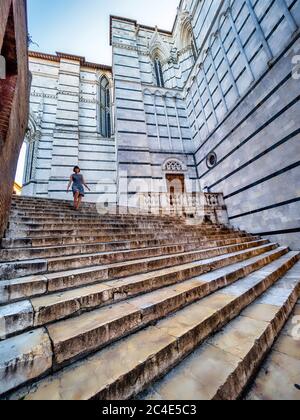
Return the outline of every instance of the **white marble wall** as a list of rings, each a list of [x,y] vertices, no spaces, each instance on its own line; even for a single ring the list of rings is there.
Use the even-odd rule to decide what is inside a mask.
[[[104,192],[107,199],[116,202],[116,168],[117,170],[115,138],[104,138],[99,134],[100,129],[99,81],[104,74],[111,83],[112,100],[113,99],[112,74],[108,72],[83,66],[79,60],[61,58],[59,62],[49,59],[30,57],[30,69],[33,76],[31,94],[31,115],[37,124],[39,135],[28,149],[28,157],[24,183],[23,194],[65,199],[72,196],[66,194],[66,187],[74,165],[79,165],[92,192],[87,192],[86,201],[96,201],[103,198]],[[29,157],[34,153],[34,159]]]
[[[262,235],[272,240],[288,244],[295,249],[300,249],[300,196],[299,137],[300,133],[299,78],[293,76],[294,61],[300,50],[299,32],[300,16],[300,0],[235,0],[218,2],[204,0],[191,2],[190,7],[195,37],[201,52],[197,62],[190,75],[186,85],[188,114],[192,128],[194,140],[197,145],[195,156],[200,183],[215,192],[220,191],[224,192],[231,223],[237,227]],[[217,154],[217,165],[211,169],[207,165],[207,156],[212,152]]]
[[[170,158],[181,162],[188,193],[206,187],[215,192],[224,192],[231,223],[238,227],[290,245],[294,248],[300,248],[300,215],[299,123],[300,119],[299,94],[299,79],[294,72],[295,60],[300,53],[299,27],[300,23],[300,0],[182,0],[172,33],[143,26],[130,19],[112,18],[113,81],[112,86],[115,116],[115,138],[105,139],[99,135],[98,96],[99,72],[81,66],[79,61],[64,59],[59,63],[35,59],[30,60],[33,81],[31,101],[32,111],[39,123],[39,139],[30,150],[32,166],[30,182],[25,188],[25,193],[65,198],[65,183],[73,165],[79,162],[94,192],[87,199],[95,200],[97,187],[102,192],[109,188],[112,201],[117,190],[119,198],[129,193],[167,190],[164,165]],[[165,86],[158,88],[153,64],[155,55],[161,60]],[[190,30],[198,51],[196,57],[187,41]],[[207,156],[215,152],[217,160],[213,168],[207,165]]]
[[[164,32],[152,30],[144,27],[139,27],[132,21],[112,19],[113,69],[115,84],[116,136],[118,148],[118,156],[119,174],[125,174],[129,181],[128,193],[134,193],[138,189],[142,192],[148,191],[153,192],[166,191],[167,187],[165,179],[164,164],[168,159],[178,159],[185,166],[186,191],[196,191],[198,183],[195,167],[194,156],[195,145],[192,139],[191,131],[187,114],[185,99],[182,94],[182,78],[179,60],[176,64],[168,62],[169,54],[175,44],[173,37]],[[162,46],[160,52],[165,84],[164,88],[157,86],[151,49],[160,42]]]

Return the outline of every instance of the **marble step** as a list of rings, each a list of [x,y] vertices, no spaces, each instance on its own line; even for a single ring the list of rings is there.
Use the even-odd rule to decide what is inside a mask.
[[[57,220],[57,219],[52,223],[28,223],[10,222],[8,232],[20,232],[24,231],[33,230],[41,231],[46,230],[48,231],[55,230],[59,227],[61,231],[65,230],[69,230],[74,227],[74,220],[69,220],[67,221],[63,219]],[[161,228],[171,226],[173,224],[169,223],[136,222],[126,223],[108,223],[97,221],[93,222],[84,220],[80,221],[76,220],[76,223],[80,226],[86,229],[90,228],[105,229],[125,229],[131,227],[131,228],[135,227],[140,229],[145,228]]]
[[[2,248],[8,249],[11,248],[21,248],[40,247],[64,245],[85,244],[90,243],[90,244],[103,242],[104,243],[109,243],[118,241],[140,241],[142,239],[147,241],[156,240],[169,240],[171,243],[177,240],[179,235],[173,232],[167,234],[163,229],[158,233],[154,231],[150,233],[141,235],[141,232],[137,232],[132,234],[104,235],[100,235],[96,233],[88,234],[81,236],[75,234],[71,235],[67,235],[38,237],[14,238],[10,239],[4,238],[2,241]],[[251,241],[252,236],[236,232],[232,232],[227,234],[206,234],[200,235],[194,232],[195,233],[189,233],[181,234],[180,237],[183,237],[187,240],[193,241],[197,239],[204,240],[218,240],[240,238],[249,238]]]
[[[48,230],[50,231],[59,229],[68,231],[74,227],[74,221],[76,221],[76,225],[83,229],[95,228],[104,230],[113,229],[113,230],[131,228],[141,229],[154,228],[173,228],[177,230],[190,231],[192,228],[198,231],[212,231],[216,230],[225,232],[230,230],[229,228],[221,225],[209,224],[204,224],[189,226],[191,225],[169,223],[169,222],[162,223],[158,222],[135,221],[125,222],[106,222],[99,219],[92,220],[80,219],[65,219],[62,218],[58,219],[53,219],[53,222],[35,222],[31,221],[26,223],[14,220],[10,221],[8,231],[16,232],[29,231],[41,231]]]
[[[298,253],[290,253],[252,274],[247,275],[242,279],[197,301],[182,309],[172,308],[173,314],[168,313],[168,305],[162,305],[167,297],[161,294],[158,311],[156,301],[139,298],[133,299],[126,307],[119,305],[119,312],[116,305],[112,307],[111,318],[104,316],[98,334],[98,346],[107,346],[89,357],[87,349],[92,340],[91,335],[76,342],[85,351],[83,360],[76,362],[52,375],[30,385],[7,397],[11,399],[40,400],[86,400],[90,399],[113,400],[125,400],[133,397],[148,387],[156,380],[173,368],[179,363],[209,337],[227,324],[231,327],[233,318],[237,317],[236,323],[240,321],[239,313],[249,306],[250,314],[260,297],[266,300],[265,292],[271,296],[276,295],[277,282],[298,259]],[[43,374],[47,374],[52,369],[51,353],[56,364],[65,361],[66,356],[70,362],[76,349],[75,343],[71,346],[63,342],[64,337],[69,341],[80,331],[70,328],[59,328],[59,324],[54,324],[53,328],[39,329],[33,332],[34,336],[32,347],[29,346],[30,336],[24,334],[0,343],[1,350],[5,357],[2,363],[0,392],[4,394],[27,382],[35,380]],[[276,333],[274,326],[283,322],[286,315],[296,299],[296,286],[294,280],[285,292],[286,303],[282,303],[283,307],[276,308],[276,321],[263,337],[263,343],[271,341],[271,335]],[[142,330],[135,332],[139,323],[153,320],[153,315],[159,321],[154,325],[148,327],[146,322]],[[247,335],[249,328],[248,324],[237,326],[240,335]],[[258,344],[254,341],[255,350],[252,356],[256,356],[260,349],[261,328],[258,335]],[[249,359],[246,354],[245,360],[237,359],[239,364],[249,366]],[[212,366],[210,375],[214,378],[219,376]],[[115,343],[110,344],[115,338],[120,338],[120,334],[124,336]],[[177,381],[178,385],[186,391],[182,382]],[[26,362],[29,357],[31,361],[30,369]],[[234,350],[238,352],[239,348],[235,342]],[[50,336],[53,341],[53,348],[50,344]],[[271,322],[265,322],[266,329]],[[128,321],[124,320],[124,311]],[[15,352],[9,352],[12,347]]]
[[[300,264],[299,262],[285,274],[283,278],[276,283],[260,297],[255,300],[251,305],[243,310],[238,317],[226,325],[221,331],[209,338],[193,353],[161,380],[153,384],[147,392],[143,394],[142,399],[151,400],[187,399],[194,400],[236,400],[240,397],[257,371],[292,312],[299,298],[300,272]],[[235,285],[219,292],[220,296],[225,296],[240,293],[240,288]],[[290,390],[284,390],[285,383],[279,371],[276,372],[279,390],[277,391],[287,395]],[[202,305],[209,304],[209,299],[202,301]]]
[[[268,252],[280,256],[288,252],[287,248],[279,248],[275,245],[270,244],[265,246],[260,247],[214,258],[207,261],[201,261],[190,264],[186,264],[154,271],[147,273],[134,275],[123,279],[112,279],[108,270],[104,271],[100,268],[96,267],[69,271],[50,274],[46,273],[42,275],[34,275],[26,277],[0,281],[0,304],[2,305],[34,297],[42,296],[57,292],[61,292],[87,286],[92,286],[104,283],[112,282],[112,287],[118,287],[119,298],[131,296],[139,293],[140,290],[145,291],[151,291],[157,288],[176,283],[210,271],[216,269],[230,265]],[[9,309],[15,313],[15,308],[13,304]],[[31,303],[27,303],[27,307],[30,307]],[[214,263],[213,267],[210,263]]]
[[[265,240],[261,240],[207,249],[198,249],[187,252],[181,252],[180,246],[159,247],[134,250],[126,250],[122,251],[80,255],[49,258],[48,259],[26,260],[0,263],[0,280],[7,280],[34,274],[55,273],[55,272],[80,269],[98,266],[99,270],[109,271],[114,276],[123,276],[135,274],[186,263],[202,259],[251,248],[265,243]]]
[[[241,238],[225,238],[221,240],[203,240],[203,239],[179,237],[176,242],[173,243],[168,240],[136,241],[130,241],[106,243],[94,243],[92,244],[86,243],[74,245],[65,245],[42,247],[35,247],[17,248],[18,252],[16,254],[16,248],[0,249],[0,262],[17,261],[27,259],[31,259],[50,258],[60,256],[82,255],[86,254],[103,252],[142,249],[160,247],[182,246],[182,251],[190,251],[199,247],[203,248],[205,247],[210,248],[246,242],[253,240],[259,240],[258,237],[249,238],[245,237]]]
[[[113,217],[112,216],[108,217],[97,215],[88,216],[87,214],[82,212],[81,214],[67,215],[63,213],[54,216],[48,215],[44,213],[38,216],[34,214],[33,216],[19,216],[21,215],[13,216],[11,214],[9,221],[11,223],[24,223],[28,224],[32,223],[36,224],[63,222],[70,222],[76,221],[80,222],[93,223],[97,222],[98,223],[114,224],[118,223],[125,224],[150,223],[154,224],[158,223],[162,223],[167,225],[174,224],[174,220],[164,219],[163,218],[154,220],[150,218],[130,218],[125,219],[121,217],[117,216]],[[179,219],[175,222],[184,226],[185,221],[181,219]],[[210,225],[207,222],[206,225]]]
[[[300,301],[299,299],[286,325],[275,342],[268,357],[264,362],[249,389],[244,397],[245,400],[287,401],[300,401]],[[295,274],[300,282],[300,268]]]
[[[201,235],[205,234],[210,235],[215,234],[224,235],[232,233],[245,234],[245,232],[238,231],[231,229],[224,229],[216,227],[204,227],[200,228],[195,226],[193,230],[191,227],[186,227],[167,225],[150,226],[138,225],[133,224],[120,227],[116,227],[107,225],[104,227],[95,223],[91,225],[84,225],[72,223],[70,226],[56,224],[50,229],[31,228],[21,229],[6,229],[5,238],[8,239],[34,237],[47,237],[63,235],[91,235],[95,234],[110,235],[115,234],[113,235],[127,234],[156,232],[157,234],[163,232],[167,233],[188,234]]]
[[[7,305],[0,307],[0,325],[2,325],[2,331],[0,335],[0,339],[4,339],[11,336],[32,328],[36,328],[55,321],[72,316],[74,316],[102,305],[109,305],[118,301],[145,293],[186,280],[194,277],[190,275],[184,275],[190,267],[186,265],[177,267],[177,274],[173,269],[168,270],[164,269],[142,275],[137,275],[109,281],[103,281],[93,285],[85,287],[82,285],[78,288],[57,293],[49,293],[44,296],[36,297]],[[235,253],[228,256],[224,255],[218,258],[212,258],[198,262],[197,273],[204,274],[214,269],[212,267],[222,268],[245,259],[254,258],[259,255],[254,248],[253,253]],[[285,248],[279,248],[271,251],[267,248],[259,250],[269,252],[266,256],[265,252],[262,258],[257,258],[253,263],[253,267],[259,267],[268,263],[273,259],[277,259],[289,251]]]
[[[41,203],[47,204],[52,203],[58,204],[60,205],[73,203],[71,198],[67,200],[63,199],[61,199],[38,197],[27,196],[21,195],[23,196],[13,196],[12,201],[13,204],[23,204],[27,202],[32,204]],[[84,203],[85,206],[88,206],[92,203]]]
[[[73,210],[68,211],[57,208],[56,210],[50,211],[40,209],[38,210],[30,209],[16,210],[12,209],[10,214],[12,218],[17,218],[28,217],[34,219],[50,217],[54,218],[59,217],[79,217],[89,218],[93,219],[102,218],[107,221],[119,220],[126,221],[138,220],[141,221],[151,221],[172,220],[171,216],[165,216],[134,214],[121,214],[117,215],[111,214],[102,214],[98,212],[94,211],[92,212],[82,208],[77,211]],[[174,215],[173,220],[177,218]],[[179,216],[178,219],[183,220]]]
[[[55,229],[43,230],[45,229],[38,230],[36,229],[32,230],[32,229],[16,231],[8,229],[5,235],[5,239],[21,238],[30,237],[35,238],[48,237],[62,235],[88,235],[99,234],[105,235],[136,234],[140,233],[141,235],[150,233],[151,232],[163,230],[164,233],[183,234],[187,234],[195,236],[203,234],[208,235],[218,234],[221,235],[225,235],[231,232],[227,230],[203,228],[204,229],[191,229],[171,226],[167,227],[143,227],[131,226],[124,228],[100,228],[96,225],[89,228],[77,224],[67,229],[61,229],[57,225]]]

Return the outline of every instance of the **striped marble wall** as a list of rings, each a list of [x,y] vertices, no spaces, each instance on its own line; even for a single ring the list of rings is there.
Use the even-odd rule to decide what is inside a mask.
[[[95,201],[104,193],[112,201],[116,201],[116,149],[114,137],[106,138],[100,135],[100,113],[99,88],[102,77],[106,77],[111,86],[111,91],[113,95],[113,86],[111,69],[90,63],[86,63],[84,58],[62,54],[55,56],[36,53],[30,53],[30,70],[33,76],[32,81],[30,107],[30,121],[31,131],[28,135],[27,158],[24,180],[23,194],[66,199],[66,186],[74,165],[79,165],[92,192],[86,194],[89,201]]]
[[[202,188],[207,187],[214,191],[224,192],[231,223],[238,227],[290,245],[294,248],[300,248],[300,160],[300,127],[299,78],[294,68],[299,60],[300,42],[299,38],[300,0],[235,0],[219,2],[204,0],[191,2],[190,9],[195,36],[201,52],[186,84],[188,114],[192,128],[194,140],[197,145],[195,154],[197,170]],[[213,166],[208,158],[213,155]]]

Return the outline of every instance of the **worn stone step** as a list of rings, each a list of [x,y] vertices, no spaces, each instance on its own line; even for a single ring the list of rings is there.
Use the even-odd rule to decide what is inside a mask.
[[[143,399],[152,400],[163,399],[183,399],[187,398],[194,400],[235,400],[239,398],[264,359],[291,313],[299,297],[300,271],[299,261],[286,275],[241,313],[239,317],[231,322],[220,332],[210,338],[191,355],[169,374],[152,386],[149,391],[142,396]],[[228,290],[220,291],[220,295],[240,293],[240,289],[233,285]]]
[[[45,237],[63,235],[68,235],[76,233],[77,235],[86,234],[90,235],[94,234],[113,234],[117,235],[123,233],[129,234],[132,233],[140,233],[159,232],[183,234],[198,233],[199,235],[204,234],[216,234],[223,235],[235,232],[242,234],[244,233],[241,232],[213,226],[194,227],[194,228],[186,226],[160,225],[148,225],[142,224],[140,225],[136,224],[124,225],[120,227],[105,225],[94,223],[90,225],[80,224],[72,222],[71,226],[63,224],[60,227],[59,223],[52,225],[53,229],[47,228],[35,228],[31,229],[31,227],[24,229],[8,229],[5,234],[5,238],[8,239],[28,237]]]
[[[63,219],[50,223],[25,223],[9,222],[9,228],[7,231],[8,235],[26,231],[48,231],[57,230],[58,228],[62,231],[69,230],[74,227],[74,221],[64,221]],[[166,228],[172,225],[169,223],[150,223],[145,222],[120,223],[110,223],[110,224],[98,221],[94,222],[88,221],[78,221],[77,219],[76,223],[82,228],[87,229],[91,228],[98,229],[112,230],[131,228],[136,228],[140,229],[147,228]]]
[[[152,271],[158,269],[191,262],[203,259],[247,249],[269,243],[265,240],[254,241],[216,247],[203,249],[198,248],[188,251],[179,245],[171,246],[112,252],[82,255],[78,256],[51,258],[48,259],[48,272],[55,272],[65,270],[69,270],[105,264],[118,264],[114,266],[118,271],[118,276],[124,276],[136,273],[136,269],[140,272]]]
[[[241,234],[234,232],[205,231],[201,232],[193,231],[186,231],[171,229],[160,229],[157,234],[153,228],[151,229],[123,229],[116,231],[105,231],[95,229],[87,230],[74,229],[69,231],[60,231],[58,230],[50,232],[40,232],[34,231],[26,232],[22,232],[22,236],[8,237],[4,238],[2,242],[2,247],[12,246],[20,240],[54,240],[57,238],[76,237],[80,238],[93,237],[116,238],[127,238],[139,236],[164,235],[191,238],[211,238],[218,237],[223,238],[227,236],[242,237],[250,235]]]
[[[115,252],[107,252],[95,254],[90,254],[67,257],[60,257],[36,260],[28,260],[9,262],[0,263],[0,279],[7,280],[33,274],[43,274],[47,272],[52,273],[64,270],[72,270],[98,266],[99,270],[109,271],[110,276],[121,277],[168,267],[182,264],[202,259],[233,252],[261,245],[263,240],[260,240],[214,248],[203,250],[196,250],[188,252],[180,252],[180,246],[133,250],[127,250]]]
[[[183,251],[190,251],[198,247],[212,247],[222,246],[246,242],[252,239],[255,240],[259,240],[259,238],[233,238],[218,240],[189,239],[184,237],[179,237],[176,243],[172,243],[168,240],[138,241],[131,241],[108,243],[99,243],[91,244],[87,243],[74,245],[64,245],[45,247],[34,247],[18,248],[18,252],[16,254],[16,248],[0,249],[0,261],[5,262],[18,261],[26,259],[47,258],[51,258],[61,256],[83,255],[93,253],[138,249],[143,249],[155,247],[174,246],[181,246]]]
[[[127,224],[132,223],[158,223],[173,224],[175,220],[163,219],[156,219],[144,217],[142,218],[124,218],[120,216],[112,217],[103,216],[99,215],[90,215],[83,213],[79,214],[77,213],[73,215],[61,213],[58,215],[52,216],[45,213],[39,215],[34,214],[31,216],[25,216],[19,215],[13,216],[11,213],[9,221],[11,223],[36,223],[40,224],[47,223],[64,222],[62,221],[71,222],[75,220],[78,222],[85,222],[90,223],[97,222],[110,224],[123,223]],[[184,225],[184,220],[178,218],[175,222]]]
[[[0,319],[4,329],[0,335],[0,340],[28,329],[41,326],[54,321],[75,315],[83,311],[90,310],[98,306],[110,304],[140,294],[149,292],[191,278],[188,276],[177,279],[175,275],[174,270],[167,273],[165,269],[154,273],[152,277],[149,273],[143,276],[133,276],[122,279],[108,281],[93,285],[72,290],[30,299],[0,307]],[[198,272],[202,274],[210,271],[209,264],[217,264],[217,267],[226,267],[231,264],[241,260],[242,254],[236,253],[227,257],[204,260],[198,268]],[[254,269],[266,264],[273,260],[278,258],[288,252],[287,248],[281,248],[271,252],[260,259],[254,261],[253,265]],[[186,270],[187,267],[178,267],[182,270]],[[248,254],[247,259],[253,255]],[[19,322],[14,322],[17,318]],[[173,276],[169,277],[172,272]]]
[[[140,228],[135,226],[131,226],[126,228],[113,228],[111,229],[108,227],[101,229],[96,226],[89,228],[75,224],[71,228],[61,230],[58,226],[54,229],[50,230],[36,230],[38,229],[30,230],[14,231],[8,230],[5,235],[5,239],[21,238],[25,238],[27,237],[38,238],[65,235],[75,235],[79,236],[90,235],[113,235],[148,234],[156,231],[156,228],[150,227]],[[165,234],[185,234],[194,236],[201,235],[225,235],[234,232],[229,230],[213,228],[198,228],[193,229],[188,227],[175,226],[170,226],[162,228]],[[159,226],[157,230],[160,231]]]
[[[146,219],[140,220],[139,218],[135,218],[128,220],[124,220],[116,218],[107,218],[107,219],[103,216],[98,215],[98,217],[91,217],[84,214],[71,216],[66,214],[62,217],[49,218],[44,212],[44,221],[42,217],[32,218],[34,219],[28,218],[15,218],[11,216],[9,220],[10,224],[21,225],[27,226],[31,224],[43,227],[48,227],[56,221],[62,224],[71,224],[73,220],[77,220],[79,224],[80,223],[92,224],[92,222],[105,225],[121,226],[125,225],[134,224],[160,225],[165,226],[172,225],[172,221],[163,219],[159,220]],[[183,227],[186,224],[181,223]],[[210,224],[211,227],[215,225]],[[210,225],[207,222],[206,225]]]
[[[153,219],[168,220],[179,216],[175,215],[154,213],[139,212],[138,209],[132,208],[112,208],[106,209],[100,206],[99,208],[95,206],[88,207],[81,205],[79,210],[74,210],[73,205],[69,205],[63,206],[59,205],[51,206],[37,206],[27,205],[23,205],[17,206],[12,205],[11,210],[12,215],[19,215],[28,213],[41,214],[52,214],[63,213],[67,214],[72,215],[100,216],[106,218],[114,218],[137,219],[146,218],[149,220]],[[207,206],[203,206],[203,210],[207,208]]]
[[[281,248],[277,249],[277,246],[271,244],[265,246],[256,248],[249,251],[241,251],[232,255],[227,255],[215,258],[211,261],[216,265],[211,266],[203,261],[196,263],[166,268],[152,272],[128,277],[123,280],[112,280],[112,287],[119,287],[120,298],[137,294],[140,290],[151,291],[157,288],[172,284],[218,268],[254,257],[273,250],[276,255],[280,256],[287,252],[287,248]],[[103,273],[103,270],[98,268],[89,268],[64,272],[26,277],[10,280],[0,282],[0,304],[4,304],[50,293],[59,292],[85,286],[93,285],[102,282],[107,284],[109,280],[109,273]]]
[[[93,212],[89,212],[84,209],[80,209],[79,211],[71,210],[69,211],[57,209],[52,211],[42,210],[16,210],[12,209],[11,213],[11,217],[13,218],[28,217],[33,219],[51,217],[53,218],[69,216],[80,217],[95,219],[100,219],[107,221],[119,220],[126,221],[136,220],[145,221],[152,221],[171,220],[170,216],[166,216],[146,215],[135,215],[127,214],[111,215],[107,214],[103,215],[95,211]],[[180,220],[184,220],[181,218],[173,216],[173,220],[179,219]]]
[[[26,202],[35,204],[38,203],[42,203],[46,204],[53,203],[62,205],[63,204],[72,204],[72,198],[68,199],[61,199],[37,197],[27,196],[24,195],[20,196],[13,196],[12,201],[13,204],[21,204],[26,203]],[[96,205],[93,203],[84,203],[83,206]]]
[[[46,330],[41,328],[22,335],[15,339],[8,340],[4,342],[0,342],[0,378],[0,395],[11,389],[18,387],[20,384],[25,383],[49,372],[52,366],[53,353],[50,339]]]
[[[110,308],[104,308],[84,315],[76,318],[49,325],[48,330],[52,342],[54,347],[55,363],[58,366],[78,357],[95,350],[120,337],[129,332],[172,313],[193,302],[210,294],[234,281],[236,273],[232,273],[229,282],[224,274],[220,280],[220,273],[215,273],[211,276],[205,276],[185,282],[167,289],[164,289],[146,296],[137,298],[115,305]],[[295,263],[295,259],[291,257],[288,261],[285,259],[276,275],[287,271]],[[249,271],[254,268],[248,265]]]
[[[289,401],[300,401],[300,300],[299,299],[286,325],[280,334],[267,358],[260,369],[249,389],[244,397],[245,400],[255,400],[280,401],[284,400]],[[300,279],[300,269],[297,273],[298,279]]]
[[[69,200],[71,201],[62,202],[58,203],[59,202],[45,202],[45,203],[38,201],[31,202],[27,202],[23,201],[22,203],[18,203],[12,202],[11,208],[13,209],[17,209],[22,211],[24,209],[31,209],[39,211],[40,210],[49,210],[53,209],[58,210],[56,209],[65,210],[74,210],[74,205],[73,201]],[[84,202],[82,203],[81,204],[81,209],[83,209],[86,211],[96,211],[97,207],[96,203],[90,203]]]
[[[47,230],[51,231],[59,228],[63,230],[69,230],[73,228],[75,220],[77,226],[82,229],[87,229],[91,228],[104,229],[106,230],[111,229],[136,228],[140,229],[145,228],[173,228],[177,230],[181,229],[187,231],[193,228],[200,231],[203,230],[221,230],[225,231],[230,229],[221,225],[203,224],[197,225],[192,227],[183,223],[175,225],[169,222],[145,221],[136,221],[122,222],[104,221],[100,219],[93,219],[89,220],[85,219],[71,219],[55,218],[57,219],[42,221],[36,221],[32,220],[24,222],[13,220],[9,221],[9,227],[8,232],[18,232],[35,230],[40,231]]]
[[[163,309],[156,314],[157,318],[169,315],[164,319],[158,321],[156,325],[145,328],[109,346],[95,354],[80,361],[35,384],[31,387],[24,388],[15,394],[10,395],[11,399],[20,398],[30,400],[86,400],[94,398],[104,400],[125,400],[135,396],[171,369],[212,334],[223,327],[270,288],[271,296],[276,287],[276,282],[280,276],[284,275],[290,266],[289,262],[292,258],[295,264],[298,254],[292,253],[249,276],[190,305],[172,315],[165,313]],[[127,307],[119,305],[119,312],[113,306],[110,319],[107,314],[103,319],[98,334],[99,344],[108,343],[115,338],[115,334],[128,334],[127,324],[133,332],[143,320],[142,314],[151,322],[151,314],[156,306],[155,300],[133,299]],[[75,345],[62,344],[62,338],[73,337],[75,332],[54,324],[52,329],[48,328],[49,335],[53,341],[54,360],[58,362],[57,355],[64,354],[72,357]],[[10,382],[15,384],[14,378],[4,377],[2,381],[2,393],[11,390]],[[289,292],[287,309],[291,306],[296,294],[294,281]],[[21,361],[15,369],[23,373],[19,378],[26,380],[26,366]],[[21,336],[4,341],[1,345],[11,346]],[[79,345],[88,347],[91,337],[77,341]],[[117,321],[126,311],[127,322]],[[7,359],[5,372],[9,371],[8,367],[13,361]],[[248,332],[242,327],[239,332],[244,335]],[[179,381],[178,385],[184,388],[183,383]],[[234,348],[238,351],[237,343]],[[115,362],[120,359],[122,363]],[[49,368],[45,363],[45,369]],[[167,309],[168,305],[162,306]]]
[[[86,229],[76,225],[74,225],[71,229],[67,230],[63,230],[57,229],[51,231],[39,230],[31,230],[15,232],[8,231],[4,238],[8,239],[12,238],[26,238],[28,237],[33,238],[54,237],[66,235],[81,236],[101,235],[103,236],[107,235],[108,236],[131,235],[135,234],[146,235],[153,232],[153,228],[146,228],[140,229],[132,227],[125,229],[98,229],[96,228]],[[183,231],[179,229],[168,228],[163,230],[165,234],[178,234]],[[192,236],[196,236],[196,233],[188,232]]]
[[[2,247],[6,249],[13,248],[22,248],[54,246],[65,245],[95,243],[104,242],[102,243],[107,243],[123,241],[140,241],[142,237],[145,241],[162,240],[169,240],[171,243],[178,240],[178,234],[172,233],[166,233],[163,229],[157,233],[154,231],[150,233],[141,235],[142,233],[110,235],[103,235],[93,234],[81,236],[73,235],[66,235],[31,238],[25,238],[3,239],[2,242]],[[225,234],[199,235],[198,233],[190,234],[188,233],[179,235],[187,240],[194,241],[195,239],[208,240],[217,240],[239,238],[243,238],[247,237],[250,241],[253,236],[234,232],[223,235]]]

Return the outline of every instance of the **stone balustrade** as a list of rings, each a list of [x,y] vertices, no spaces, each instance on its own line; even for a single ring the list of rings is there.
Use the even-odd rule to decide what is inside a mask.
[[[216,223],[228,224],[227,210],[222,193],[186,193],[180,194],[158,193],[140,193],[136,195],[136,206],[139,210],[141,212],[179,216],[186,218],[189,223],[197,223],[204,220]]]

